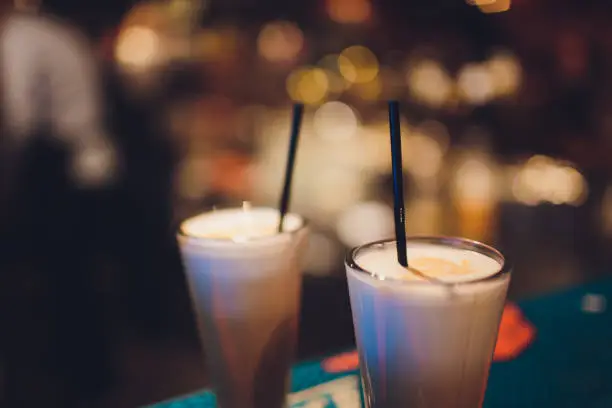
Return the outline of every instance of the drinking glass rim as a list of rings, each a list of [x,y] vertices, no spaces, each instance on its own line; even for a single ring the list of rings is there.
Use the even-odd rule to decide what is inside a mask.
[[[296,235],[307,228],[309,225],[309,220],[305,217],[299,214],[290,212],[286,215],[293,215],[299,217],[301,221],[301,225],[297,228],[289,231],[277,232],[272,235],[268,235],[250,238],[244,241],[236,241],[230,238],[217,238],[205,237],[186,233],[182,228],[184,222],[196,216],[217,211],[233,210],[240,209],[240,206],[214,206],[200,212],[193,216],[182,219],[178,224],[176,235],[180,238],[192,239],[202,243],[206,243],[219,244],[223,243],[240,244],[259,242],[285,236],[292,236]],[[273,207],[263,206],[253,206],[251,210],[264,209],[272,210],[279,213],[279,210]]]
[[[429,285],[436,284],[452,286],[463,286],[497,280],[511,272],[511,263],[506,255],[500,251],[489,245],[473,240],[467,238],[447,236],[413,236],[406,239],[407,243],[417,243],[445,245],[449,247],[467,250],[484,255],[500,263],[500,270],[493,274],[485,277],[462,282],[438,282],[431,280],[408,280],[391,276],[385,276],[370,271],[362,267],[357,263],[356,258],[360,251],[379,246],[384,246],[396,242],[396,238],[391,238],[372,242],[359,246],[355,247],[348,251],[345,260],[345,265],[353,270],[370,278],[380,281],[387,281],[396,282],[405,285],[419,285],[424,284]]]

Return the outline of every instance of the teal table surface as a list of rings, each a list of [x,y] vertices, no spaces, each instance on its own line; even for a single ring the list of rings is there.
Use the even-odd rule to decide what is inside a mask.
[[[507,362],[496,362],[492,366],[484,408],[612,408],[612,312],[606,308],[606,299],[612,299],[612,278],[562,292],[520,302],[519,305],[527,319],[534,325],[537,331],[535,340],[519,357]],[[322,368],[321,361],[312,361],[295,365],[292,375],[292,388],[294,393],[290,396],[290,407],[360,408],[360,382],[356,371],[329,373]],[[214,394],[204,390],[199,393],[154,405],[150,408],[206,408],[215,406]]]

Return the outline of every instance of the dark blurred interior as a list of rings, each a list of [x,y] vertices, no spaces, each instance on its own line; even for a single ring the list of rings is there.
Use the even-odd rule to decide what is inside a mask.
[[[303,101],[307,107],[291,208],[313,221],[313,235],[305,265],[299,359],[322,355],[351,347],[354,342],[342,261],[346,248],[393,234],[391,179],[386,100],[399,99],[402,104],[408,234],[461,235],[495,244],[510,254],[516,264],[510,297],[516,299],[566,287],[612,272],[612,96],[612,5],[604,0],[443,0],[414,1],[398,0],[196,0],[130,1],[24,0],[15,4],[24,13],[48,15],[74,26],[90,38],[103,79],[105,126],[120,155],[119,174],[113,183],[101,189],[83,189],[71,183],[65,172],[67,149],[43,136],[33,139],[24,156],[25,168],[19,175],[16,220],[2,237],[0,252],[11,268],[0,269],[0,392],[9,407],[134,407],[194,391],[207,385],[174,233],[179,220],[212,206],[250,202],[275,206],[279,196],[288,137],[291,101]]]

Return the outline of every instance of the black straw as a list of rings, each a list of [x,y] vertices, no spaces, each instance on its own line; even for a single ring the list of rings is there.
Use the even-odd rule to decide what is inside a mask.
[[[292,123],[288,155],[285,172],[285,177],[279,207],[280,216],[278,230],[279,233],[283,231],[283,222],[289,207],[291,187],[293,175],[293,171],[295,166],[295,161],[304,110],[304,104],[294,104],[293,108]]]
[[[402,150],[401,141],[401,130],[399,114],[399,103],[396,101],[389,101],[389,116],[391,143],[392,166],[393,180],[394,204],[394,212],[395,232],[397,244],[397,251],[398,261],[402,266],[407,267],[408,263],[406,244],[405,219],[403,184]]]

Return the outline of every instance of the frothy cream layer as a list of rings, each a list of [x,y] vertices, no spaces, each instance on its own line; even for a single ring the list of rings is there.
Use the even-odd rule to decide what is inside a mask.
[[[476,281],[493,275],[500,271],[502,266],[498,261],[478,252],[441,245],[418,243],[408,243],[407,248],[409,266],[416,269],[425,275],[444,282],[453,283]],[[395,245],[385,245],[361,250],[357,255],[356,262],[361,268],[382,277],[386,277],[411,281],[424,281],[423,278],[403,267],[398,263]]]
[[[182,223],[181,230],[184,234],[191,237],[228,240],[242,242],[277,234],[279,219],[279,212],[274,208],[259,208],[233,209],[226,209],[207,212],[189,219]],[[294,214],[288,214],[285,218],[283,224],[283,231],[289,232],[298,230],[303,224],[302,218]]]

